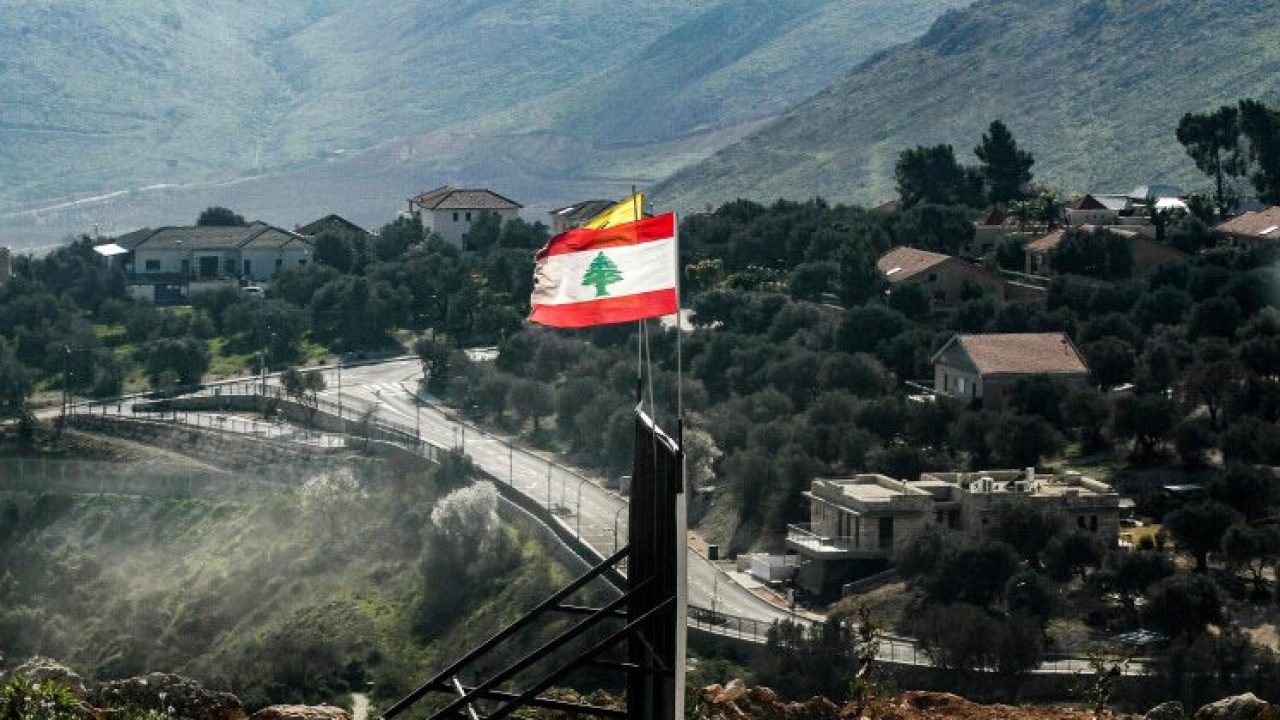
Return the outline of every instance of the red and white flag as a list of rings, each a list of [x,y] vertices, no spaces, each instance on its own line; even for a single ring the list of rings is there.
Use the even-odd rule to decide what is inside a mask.
[[[573,229],[555,237],[535,256],[535,285],[531,300],[531,321],[553,327],[576,328],[633,321],[673,314],[678,311],[676,218],[672,212],[664,215],[602,229]]]

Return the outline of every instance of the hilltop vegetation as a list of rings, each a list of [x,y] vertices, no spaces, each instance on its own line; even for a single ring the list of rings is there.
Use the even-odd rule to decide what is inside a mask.
[[[966,149],[993,118],[1002,118],[1037,156],[1036,175],[1049,185],[1070,190],[1121,191],[1153,179],[1183,183],[1190,189],[1210,188],[1177,144],[1172,127],[1184,112],[1207,110],[1249,95],[1273,103],[1278,93],[1272,73],[1280,35],[1271,19],[1280,9],[1276,0],[1243,3],[1215,0],[1187,4],[1173,0],[1114,2],[1106,0],[984,0],[969,8],[945,13],[922,38],[871,58],[842,80],[751,136],[680,172],[656,190],[659,197],[687,209],[741,197],[760,199],[820,195],[836,200],[875,203],[893,196],[893,166],[902,147],[946,143]]]

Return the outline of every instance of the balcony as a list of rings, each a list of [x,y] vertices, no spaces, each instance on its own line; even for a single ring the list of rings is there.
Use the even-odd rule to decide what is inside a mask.
[[[851,559],[876,559],[888,557],[888,549],[881,549],[876,542],[858,544],[856,537],[832,537],[814,533],[811,523],[787,525],[786,547],[807,557],[828,560]]]

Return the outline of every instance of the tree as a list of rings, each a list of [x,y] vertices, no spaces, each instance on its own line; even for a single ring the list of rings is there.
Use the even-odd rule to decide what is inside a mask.
[[[941,604],[961,602],[987,607],[1002,596],[1005,586],[1019,567],[1018,555],[1008,544],[994,540],[979,540],[963,547],[943,558],[926,591],[933,602]]]
[[[1122,340],[1113,336],[1107,336],[1086,345],[1083,349],[1093,381],[1102,388],[1109,389],[1128,382],[1133,378],[1135,358],[1132,348]]]
[[[1246,141],[1248,159],[1253,170],[1250,179],[1262,202],[1270,204],[1280,204],[1280,109],[1269,107],[1258,101],[1247,99],[1240,102],[1240,127]]]
[[[442,395],[449,379],[452,350],[446,343],[425,337],[417,340],[414,346],[414,351],[421,363],[426,386],[433,394]]]
[[[1068,228],[1061,240],[1050,252],[1048,258],[1050,266],[1056,273],[1082,275],[1102,279],[1114,279],[1130,277],[1133,269],[1133,256],[1128,240],[1103,228],[1098,228],[1091,231],[1073,228]]]
[[[1201,114],[1186,113],[1181,120],[1176,131],[1177,138],[1200,171],[1215,180],[1214,200],[1220,212],[1225,214],[1232,211],[1238,203],[1238,198],[1226,178],[1239,176],[1245,169],[1245,157],[1240,141],[1240,126],[1239,107],[1222,106],[1218,110]]]
[[[416,216],[401,217],[389,224],[383,226],[373,243],[373,251],[376,258],[380,261],[391,261],[402,257],[410,248],[421,244],[424,239],[424,231],[420,220]]]
[[[199,383],[209,364],[209,355],[204,343],[193,338],[161,339],[152,344],[148,351],[146,362],[146,371],[154,387],[165,387],[168,383],[163,382],[163,375],[167,372],[172,372],[174,381],[184,386],[194,385]]]
[[[1110,417],[1110,406],[1096,390],[1083,388],[1073,390],[1067,394],[1062,403],[1061,410],[1064,422],[1070,427],[1076,428],[1078,437],[1084,452],[1095,452],[1105,447],[1105,440],[1102,431]]]
[[[33,390],[34,382],[31,372],[16,358],[9,344],[4,338],[0,338],[0,415],[8,416],[22,411],[25,407],[26,399]]]
[[[511,404],[519,417],[523,420],[532,420],[534,431],[540,431],[540,418],[552,413],[555,409],[554,398],[548,386],[544,383],[532,380],[523,380],[515,383],[510,392]]]
[[[1154,583],[1148,592],[1148,602],[1145,608],[1145,620],[1148,625],[1172,637],[1193,637],[1203,631],[1207,625],[1222,621],[1223,600],[1216,584],[1205,575],[1177,573]]]
[[[491,211],[481,211],[464,234],[462,240],[465,249],[484,253],[497,246],[502,235],[502,219],[500,215]]]
[[[1062,448],[1061,436],[1042,418],[1037,416],[1005,415],[988,430],[987,442],[1002,465],[1016,467],[1027,467],[1037,465],[1042,458],[1056,455]]]
[[[1136,600],[1139,596],[1143,595],[1152,584],[1174,573],[1174,565],[1166,555],[1156,550],[1135,550],[1115,549],[1108,553],[1104,559],[1102,569],[1092,577],[1104,588],[1116,592],[1127,609],[1136,621],[1137,618]]]
[[[581,281],[581,285],[595,288],[596,297],[604,297],[609,295],[608,286],[624,279],[616,264],[602,252],[598,252],[591,262]]]
[[[1039,566],[1041,554],[1049,543],[1062,529],[1062,523],[1058,516],[1047,512],[1028,502],[1009,501],[1001,504],[995,510],[990,528],[991,537],[1004,542],[1015,549],[1033,568]]]
[[[1229,527],[1222,539],[1222,548],[1223,556],[1229,566],[1237,570],[1243,568],[1249,571],[1256,590],[1261,591],[1264,585],[1264,571],[1269,566],[1275,566],[1280,559],[1280,530],[1273,526],[1255,526],[1241,523]]]
[[[907,245],[950,255],[959,254],[963,247],[971,243],[975,235],[975,226],[964,208],[927,203],[922,203],[903,209],[894,215],[889,229],[896,245]]]
[[[1037,618],[1043,623],[1047,622],[1053,611],[1056,601],[1055,589],[1042,574],[1033,570],[1022,570],[1013,576],[1006,585],[1004,592],[1005,606],[1010,613],[1020,613]]]
[[[979,171],[985,181],[988,203],[995,205],[1003,205],[1023,198],[1032,179],[1031,169],[1035,161],[1031,154],[1019,149],[1008,127],[998,119],[992,122],[978,146],[973,149],[980,162]]]
[[[788,278],[788,288],[792,298],[808,300],[816,300],[834,289],[839,272],[839,266],[835,261],[807,262],[796,266]]]
[[[1046,568],[1050,576],[1061,581],[1065,581],[1078,574],[1084,580],[1088,568],[1097,566],[1101,559],[1101,554],[1096,538],[1076,530],[1054,536],[1047,544],[1044,552]]]
[[[1273,503],[1280,499],[1280,495],[1277,491],[1277,481],[1275,473],[1271,470],[1243,464],[1231,463],[1225,472],[1211,480],[1208,486],[1208,492],[1210,497],[1230,507],[1248,519],[1253,520],[1268,515]]]
[[[1208,568],[1208,554],[1220,549],[1223,537],[1228,528],[1240,520],[1240,515],[1229,507],[1219,502],[1210,500],[1184,506],[1171,512],[1166,516],[1164,525],[1180,548],[1195,557],[1197,573],[1205,573]]]
[[[314,258],[316,262],[336,269],[342,272],[350,272],[356,263],[352,244],[350,239],[347,235],[326,231],[316,237],[314,241]]]
[[[933,147],[918,146],[901,152],[895,168],[895,176],[899,197],[904,207],[910,207],[921,204],[954,205],[975,205],[981,200],[981,179],[975,171],[963,167],[956,160],[952,145],[941,144]]]
[[[212,206],[201,212],[196,223],[197,226],[244,226],[247,224],[244,218],[226,207],[216,206]]]
[[[1173,401],[1159,395],[1126,395],[1117,398],[1114,404],[1112,423],[1113,432],[1117,438],[1132,438],[1135,442],[1135,457],[1146,460],[1156,455],[1157,446],[1168,437],[1177,423],[1181,414]]]

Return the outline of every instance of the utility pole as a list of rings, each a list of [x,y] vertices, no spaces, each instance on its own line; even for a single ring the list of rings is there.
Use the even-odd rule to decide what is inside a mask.
[[[550,513],[552,506],[552,469],[551,462],[547,461],[547,473],[546,477],[547,487],[547,508]]]
[[[71,351],[69,346],[64,345],[63,368],[63,378],[61,420],[60,425],[64,425],[68,411],[69,391],[69,359]]]
[[[340,429],[344,428],[343,421],[343,407],[342,384],[342,358],[340,354],[337,357],[337,388],[338,400],[337,398],[339,425]]]
[[[461,452],[465,454],[465,434],[466,426],[461,424],[460,428],[461,432]]]
[[[414,397],[415,411],[415,437],[418,449],[421,449],[422,439],[421,441],[420,401],[418,396],[415,391]]]

